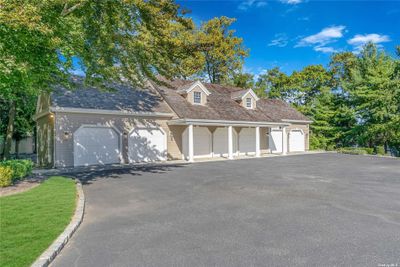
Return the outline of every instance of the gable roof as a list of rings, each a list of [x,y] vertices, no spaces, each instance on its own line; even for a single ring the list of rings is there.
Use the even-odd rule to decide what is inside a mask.
[[[282,120],[294,120],[309,121],[308,118],[281,100],[273,99],[263,99],[257,100],[257,109],[246,109],[234,100],[231,95],[238,95],[247,94],[248,90],[244,90],[240,88],[207,83],[202,84],[208,89],[211,94],[207,100],[207,104],[203,105],[193,105],[178,93],[179,89],[189,85],[193,81],[181,80],[178,79],[170,81],[160,77],[160,79],[165,85],[159,85],[152,83],[158,90],[172,108],[179,118],[190,119],[218,120],[237,121],[254,121],[277,122],[282,122]]]
[[[243,99],[247,94],[251,94],[252,97],[258,101],[259,99],[257,95],[256,95],[252,89],[243,89],[245,90],[233,91],[231,94],[231,98],[235,100]]]
[[[51,96],[51,106],[57,108],[72,108],[91,109],[134,112],[147,112],[168,113],[172,112],[158,92],[151,88],[141,89],[134,88],[126,84],[114,84],[110,85],[110,91],[102,91],[97,88],[84,85],[82,77],[72,76],[72,80],[76,87],[72,91],[60,85],[55,86]]]
[[[199,81],[195,81],[195,82],[185,84],[179,88],[177,90],[178,93],[188,93],[194,89],[194,88],[199,87],[207,96],[210,95],[210,91]]]

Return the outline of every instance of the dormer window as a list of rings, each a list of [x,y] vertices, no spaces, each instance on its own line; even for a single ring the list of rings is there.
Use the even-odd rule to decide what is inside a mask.
[[[193,100],[195,104],[201,104],[201,92],[195,92],[197,91],[193,92],[194,93],[194,97]]]
[[[252,108],[252,98],[248,97],[247,99],[246,97],[246,108],[252,109],[250,108]]]
[[[240,90],[232,92],[231,95],[231,99],[235,100],[237,102],[243,107],[247,109],[256,109],[257,102],[259,99],[252,89],[243,89],[245,90]]]
[[[187,99],[187,101],[192,104],[199,105],[206,105],[208,96],[211,94],[209,90],[199,81],[195,81],[197,82],[190,83],[183,86],[178,89],[177,92]]]

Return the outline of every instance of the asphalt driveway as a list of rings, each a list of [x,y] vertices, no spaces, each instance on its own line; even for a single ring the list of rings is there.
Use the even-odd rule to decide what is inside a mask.
[[[335,154],[315,154],[282,157],[216,162],[107,171],[82,174],[86,199],[86,211],[83,223],[59,256],[54,261],[53,266],[305,266],[331,266],[335,265],[368,266],[377,266],[381,264],[400,264],[400,161],[395,159]]]

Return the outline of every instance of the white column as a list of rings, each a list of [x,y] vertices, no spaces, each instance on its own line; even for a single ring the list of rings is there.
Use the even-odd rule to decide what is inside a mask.
[[[233,159],[233,128],[232,126],[228,126],[228,159]]]
[[[190,124],[188,127],[188,146],[189,162],[193,162],[194,160],[194,153],[193,130],[193,124]]]
[[[255,142],[256,148],[256,157],[260,157],[261,153],[260,155],[260,127],[258,126],[255,128],[256,132],[256,144]]]
[[[282,127],[282,155],[286,155],[287,153],[287,140],[286,127]]]

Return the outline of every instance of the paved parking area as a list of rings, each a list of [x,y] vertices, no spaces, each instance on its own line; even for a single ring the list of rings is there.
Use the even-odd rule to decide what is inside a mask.
[[[400,161],[396,159],[336,154],[315,154],[268,158],[200,163],[188,165],[177,165],[123,169],[78,174],[84,181],[84,189],[87,201],[84,222],[54,262],[53,266],[308,266],[377,266],[381,264],[400,264]]]

